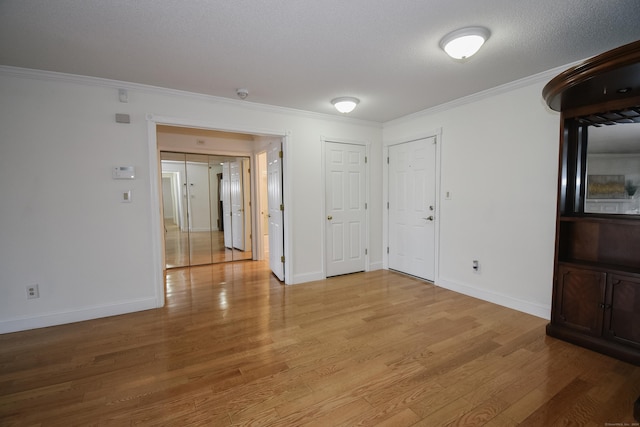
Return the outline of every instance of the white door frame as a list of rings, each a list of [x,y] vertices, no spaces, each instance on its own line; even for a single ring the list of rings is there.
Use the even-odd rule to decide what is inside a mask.
[[[434,283],[439,282],[439,260],[440,238],[440,217],[442,200],[440,186],[441,188],[441,168],[442,128],[409,137],[387,142],[383,142],[383,252],[383,268],[389,270],[389,256],[387,249],[389,246],[389,212],[388,208],[389,196],[389,165],[387,161],[389,154],[389,147],[400,144],[428,138],[435,138],[436,142],[436,158],[435,173],[436,199],[434,229],[435,234],[434,238],[435,242],[434,258]]]
[[[283,197],[285,206],[290,208],[284,212],[284,246],[285,258],[290,261],[285,262],[285,284],[290,284],[289,280],[293,276],[291,268],[293,264],[293,259],[290,250],[292,246],[291,235],[291,182],[287,178],[291,169],[287,155],[289,144],[290,131],[280,131],[260,128],[231,126],[219,123],[183,118],[155,115],[150,113],[146,115],[149,157],[150,198],[151,214],[150,221],[153,280],[155,284],[156,307],[161,307],[165,306],[165,295],[164,272],[165,265],[164,254],[164,227],[162,215],[162,205],[160,201],[161,182],[162,178],[159,150],[157,142],[157,125],[179,126],[236,133],[278,137],[282,138],[283,150],[285,154],[283,162]],[[255,221],[257,203],[254,203],[252,215]],[[255,155],[251,155],[251,161],[253,165]],[[256,250],[254,242],[252,250]]]
[[[341,138],[327,137],[321,136],[322,148],[321,162],[322,164],[322,194],[321,201],[322,205],[321,214],[322,245],[321,249],[322,257],[322,274],[325,279],[327,277],[326,258],[326,244],[327,222],[325,217],[326,207],[325,198],[327,189],[326,186],[326,150],[327,142],[365,146],[365,158],[370,159],[370,143],[366,142]],[[370,240],[370,169],[368,161],[365,164],[365,202],[367,206],[365,213],[365,246],[366,250],[365,259],[365,271],[370,271],[370,258],[369,254]]]

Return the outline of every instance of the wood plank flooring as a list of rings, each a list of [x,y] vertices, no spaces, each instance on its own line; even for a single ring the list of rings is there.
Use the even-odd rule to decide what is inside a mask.
[[[546,336],[544,320],[446,290],[388,270],[342,276],[323,281],[285,287],[277,281],[263,262],[240,262],[171,270],[167,274],[167,307],[160,309],[0,336],[0,426],[78,425],[345,426],[539,426],[572,425],[580,426],[633,425],[633,403],[640,393],[640,368]]]

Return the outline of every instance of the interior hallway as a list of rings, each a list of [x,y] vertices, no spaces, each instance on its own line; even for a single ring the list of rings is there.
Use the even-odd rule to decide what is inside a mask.
[[[546,336],[545,320],[439,288],[416,279],[384,270],[349,275],[288,287],[275,280],[265,262],[239,262],[170,270],[167,274],[167,304],[165,308],[53,327],[0,335],[0,425],[142,424],[185,425],[339,425],[438,426],[450,424],[500,426],[603,425],[607,423],[633,422],[631,405],[640,392],[640,368]]]

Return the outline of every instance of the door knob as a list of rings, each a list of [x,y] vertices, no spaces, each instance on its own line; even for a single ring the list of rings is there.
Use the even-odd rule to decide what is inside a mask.
[[[434,219],[434,217],[432,216],[428,216],[430,217],[422,218],[423,219],[429,221],[433,221]]]
[[[327,220],[332,220],[333,218],[330,214],[328,217],[327,215]]]

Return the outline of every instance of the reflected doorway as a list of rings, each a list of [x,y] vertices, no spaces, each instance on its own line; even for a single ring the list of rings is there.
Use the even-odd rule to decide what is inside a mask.
[[[165,238],[165,268],[173,268],[240,260],[252,259],[252,224],[250,203],[251,183],[249,172],[250,157],[182,153],[178,152],[161,151],[162,201]]]

